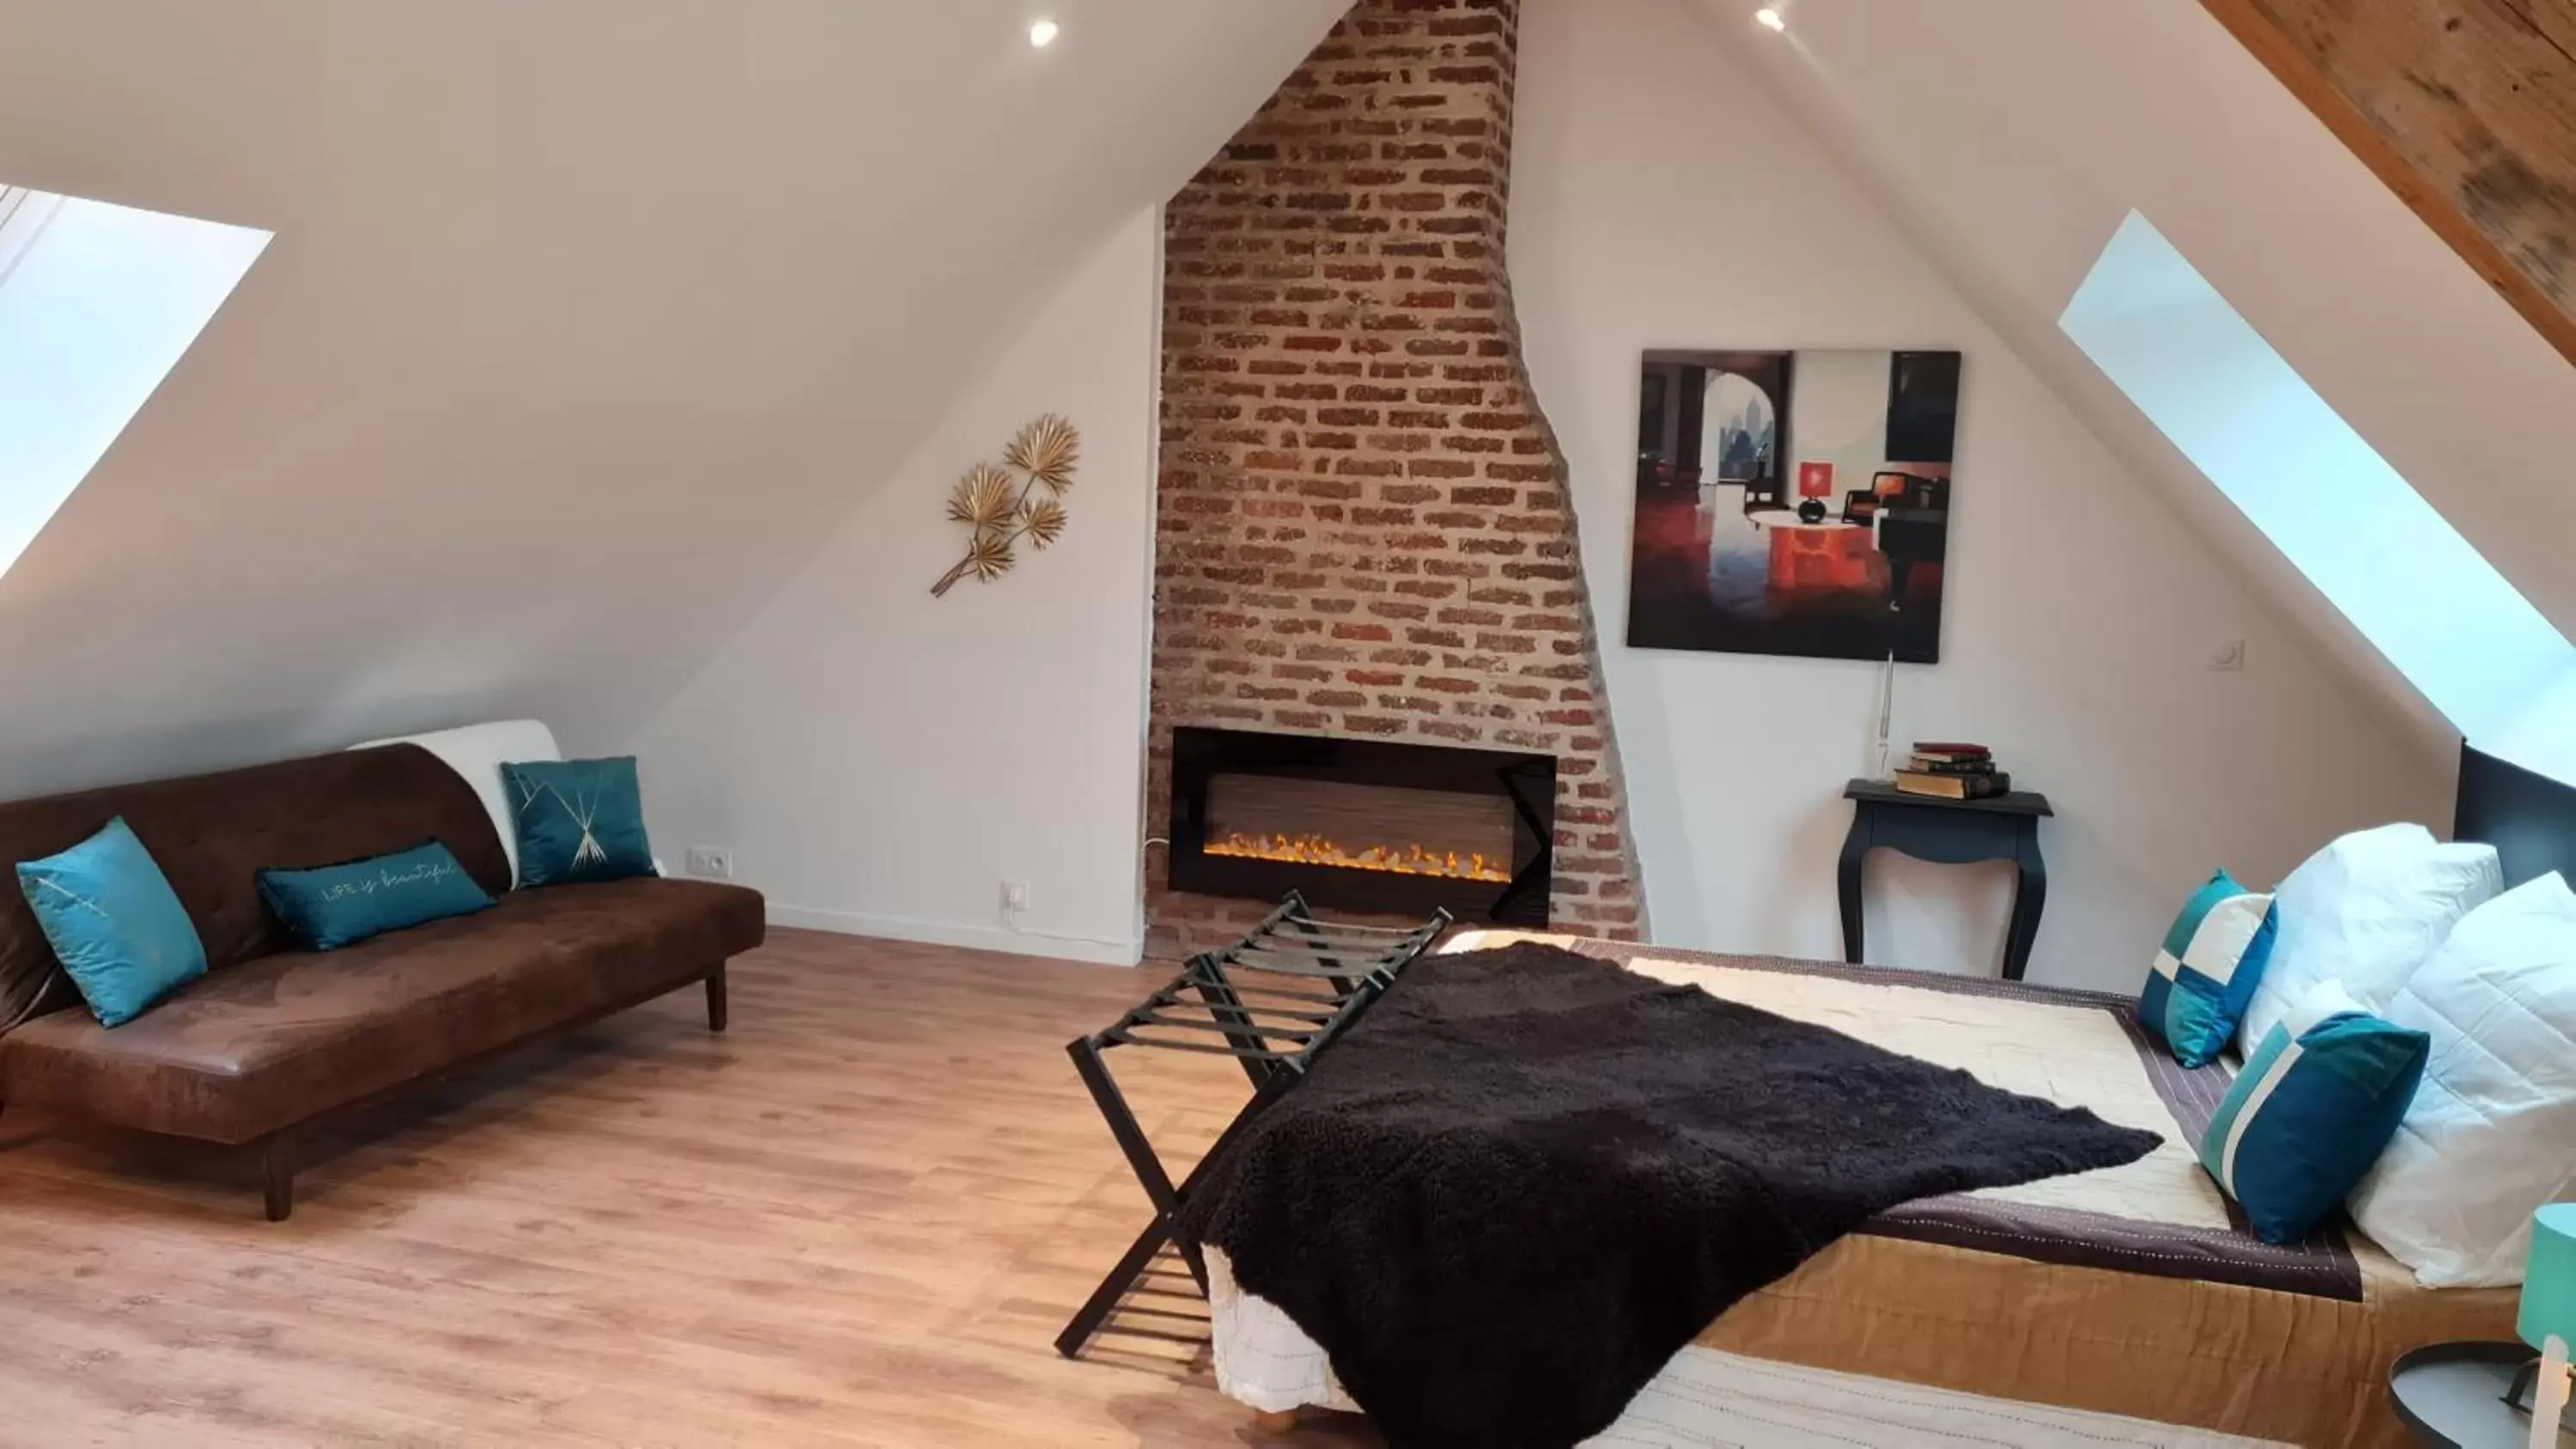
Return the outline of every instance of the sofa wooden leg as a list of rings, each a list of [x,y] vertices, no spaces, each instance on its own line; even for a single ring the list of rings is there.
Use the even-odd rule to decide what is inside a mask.
[[[727,1029],[728,1015],[726,968],[719,964],[705,979],[708,1025],[711,1032],[722,1033]]]
[[[261,1150],[266,1216],[269,1222],[282,1222],[290,1217],[293,1207],[293,1181],[295,1170],[293,1143],[289,1134],[281,1131],[263,1139]]]
[[[1285,1434],[1292,1431],[1297,1427],[1299,1419],[1298,1411],[1293,1410],[1257,1412],[1253,1420],[1253,1427],[1260,1433],[1271,1435]]]

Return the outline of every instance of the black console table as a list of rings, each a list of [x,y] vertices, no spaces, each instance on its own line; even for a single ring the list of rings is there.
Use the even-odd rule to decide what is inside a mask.
[[[2044,795],[2019,791],[1978,800],[1955,800],[1905,793],[1888,782],[1854,779],[1843,794],[1854,803],[1854,817],[1839,860],[1838,887],[1845,960],[1856,965],[1863,960],[1862,863],[1869,850],[1884,847],[1930,863],[1961,864],[2000,859],[2014,861],[2020,870],[2003,958],[2003,979],[2018,981],[2024,977],[2046,898],[2046,872],[2038,841],[2038,819],[2054,814]]]

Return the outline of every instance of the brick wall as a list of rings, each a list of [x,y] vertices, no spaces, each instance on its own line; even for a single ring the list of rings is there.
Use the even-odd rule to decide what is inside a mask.
[[[1515,0],[1361,0],[1271,101],[1169,205],[1148,821],[1164,836],[1170,727],[1191,724],[1482,746],[1556,755],[1560,778],[1551,916],[1556,929],[1634,939],[1644,925],[1622,788],[1561,454],[1528,386],[1503,258],[1517,22]],[[1168,892],[1160,848],[1149,853],[1147,911],[1153,952],[1179,955],[1258,917],[1262,907]]]

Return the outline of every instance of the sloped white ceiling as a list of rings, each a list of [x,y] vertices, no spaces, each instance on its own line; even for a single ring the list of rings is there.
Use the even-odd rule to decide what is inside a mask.
[[[1265,99],[1343,10],[1345,0],[1051,0],[200,0],[0,0],[0,181],[272,229],[277,239],[194,349],[0,587],[0,795],[253,759],[470,717],[527,712],[553,718],[573,744],[608,735],[673,691],[907,454],[990,350],[1117,221],[1173,192]],[[1061,40],[1039,52],[1024,37],[1040,8],[1062,23]]]
[[[1931,259],[2141,473],[2164,484],[2176,509],[2438,748],[2447,748],[2439,720],[2057,330],[2054,322],[2114,231],[2132,208],[2145,214],[2341,415],[2562,630],[2576,635],[2576,516],[2560,502],[2576,465],[2576,373],[2215,22],[2190,0],[1778,0],[1788,31],[1776,35],[1751,21],[1756,0],[1680,0],[1755,59],[1775,92],[1871,182]]]

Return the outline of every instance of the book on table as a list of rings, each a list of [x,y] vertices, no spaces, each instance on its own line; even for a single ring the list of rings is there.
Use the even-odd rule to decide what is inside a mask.
[[[1974,775],[1938,773],[1916,770],[1900,770],[1895,773],[1894,786],[1899,792],[1956,800],[1984,799],[2009,793],[2011,786],[2009,774],[1997,771]]]
[[[1994,774],[1997,768],[1991,759],[1971,760],[1954,760],[1916,755],[1905,768],[1920,773],[1970,777]]]

